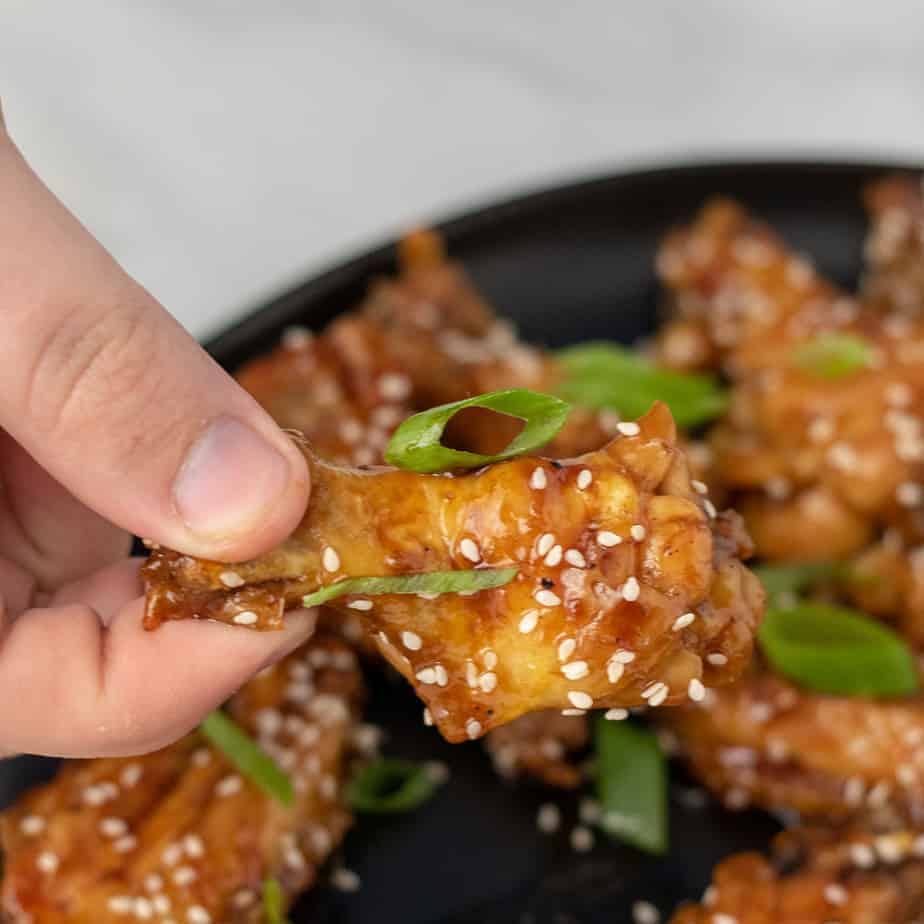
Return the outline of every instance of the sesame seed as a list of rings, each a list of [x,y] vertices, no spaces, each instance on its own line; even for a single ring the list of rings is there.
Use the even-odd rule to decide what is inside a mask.
[[[558,657],[560,661],[564,662],[569,659],[576,649],[577,645],[575,640],[571,638],[566,638],[558,645]]]
[[[322,556],[322,563],[325,570],[329,572],[335,572],[340,568],[341,564],[340,556],[334,548],[327,546],[324,550]]]
[[[591,471],[587,469],[583,469],[577,476],[576,482],[578,489],[583,490],[587,488],[591,483],[593,479],[593,476]]]
[[[479,679],[478,683],[482,691],[486,693],[490,693],[497,687],[497,677],[495,673],[489,672],[485,672]]]
[[[436,670],[432,667],[428,667],[422,669],[415,674],[416,679],[423,684],[435,684],[437,680]]]
[[[585,692],[581,691],[569,691],[567,695],[569,700],[574,707],[580,709],[587,710],[593,707],[593,698]]]
[[[562,673],[568,680],[575,680],[583,678],[589,674],[589,668],[586,661],[579,660],[564,664],[561,668]]]
[[[188,908],[187,913],[187,918],[188,924],[211,924],[212,918],[206,909],[200,905],[193,905]]]
[[[553,833],[559,829],[561,821],[561,813],[559,807],[553,803],[544,803],[539,807],[536,820],[537,827],[540,832],[547,834]]]
[[[538,611],[534,610],[528,610],[520,620],[518,628],[520,633],[525,634],[529,634],[535,629],[538,622]]]
[[[537,545],[537,554],[541,557],[545,556],[552,548],[555,545],[556,539],[555,535],[551,533],[544,533],[539,539]]]
[[[896,778],[902,785],[909,786],[914,785],[917,780],[917,773],[914,767],[906,763],[896,767]]]
[[[885,835],[874,838],[874,843],[876,851],[884,862],[889,863],[897,863],[904,859],[907,853],[908,845],[900,837]]]
[[[302,869],[307,865],[305,856],[297,846],[291,844],[284,850],[284,861],[286,866],[294,870],[298,870]]]
[[[112,817],[102,818],[99,824],[99,830],[102,835],[109,838],[117,838],[125,835],[128,831],[128,825],[123,819]]]
[[[699,480],[693,479],[691,481],[691,485],[694,491],[702,495],[708,494],[708,486],[703,482]]]
[[[867,799],[868,804],[873,807],[881,807],[887,804],[891,791],[891,787],[888,781],[883,780],[876,784],[869,792]]]
[[[116,914],[132,914],[134,907],[134,900],[128,896],[110,896],[107,901],[107,909]]]
[[[36,861],[36,865],[39,871],[46,874],[52,874],[56,872],[60,864],[60,859],[56,854],[50,851],[44,851],[37,856]]]
[[[625,665],[618,661],[611,659],[610,660],[607,665],[607,678],[611,684],[617,684],[623,675],[625,670]]]
[[[422,645],[422,640],[419,635],[411,631],[402,631],[401,636],[402,643],[408,650],[415,651],[421,650]]]
[[[596,540],[600,546],[609,548],[618,545],[622,542],[622,538],[616,534],[608,530],[604,530],[597,533]]]
[[[895,407],[905,407],[912,403],[913,395],[911,388],[906,383],[897,382],[889,385],[885,390],[885,397],[888,404]]]
[[[30,837],[36,836],[42,833],[46,825],[44,819],[36,815],[30,815],[23,818],[20,823],[19,828],[20,832],[24,835]]]
[[[582,825],[574,828],[571,833],[570,838],[570,842],[573,850],[581,853],[590,851],[594,845],[594,836],[592,831],[587,827]]]
[[[342,440],[347,443],[352,445],[358,443],[362,440],[364,431],[362,425],[356,420],[352,418],[347,418],[340,423],[339,430],[339,434]]]
[[[120,781],[121,785],[127,788],[132,788],[139,782],[143,774],[143,766],[139,763],[131,763],[124,767],[120,774]]]
[[[144,878],[144,889],[150,893],[156,893],[163,890],[164,882],[163,878],[159,875],[155,873],[151,873]]]
[[[866,788],[864,780],[859,777],[850,777],[845,781],[844,788],[844,797],[845,801],[848,805],[855,806],[859,804],[864,798]]]
[[[573,717],[586,715],[586,710],[578,708],[569,708],[561,710],[561,715],[568,717]]]
[[[313,339],[313,334],[305,327],[295,325],[286,328],[282,333],[281,342],[285,349],[292,351],[303,351],[309,347]]]
[[[909,508],[919,506],[924,500],[924,488],[919,484],[912,482],[903,482],[896,488],[896,499],[901,506]]]
[[[706,513],[709,518],[714,519],[717,517],[717,510],[713,503],[709,499],[704,499],[703,504],[704,509]]]
[[[660,913],[654,905],[646,901],[636,901],[632,907],[632,912],[634,924],[659,924],[661,918]]]
[[[152,904],[155,912],[163,916],[167,915],[171,908],[171,902],[167,895],[159,894],[152,897]]]
[[[535,490],[542,490],[546,488],[547,484],[547,478],[545,470],[541,467],[537,467],[532,472],[529,483],[530,487]]]
[[[692,612],[687,612],[676,619],[673,624],[672,629],[674,631],[679,631],[693,623],[696,618],[696,614]]]
[[[692,678],[689,683],[688,688],[688,695],[691,700],[695,702],[702,702],[706,697],[706,688],[698,678]]]
[[[471,718],[466,722],[465,729],[468,738],[473,740],[479,736],[482,732],[482,726],[480,722],[473,718]]]
[[[841,885],[837,883],[831,883],[825,886],[824,893],[824,897],[827,902],[834,905],[842,905],[847,903],[848,899],[848,894],[846,889]]]
[[[418,598],[430,601],[437,599],[441,594],[439,593],[421,592],[416,595]]]
[[[331,883],[333,887],[339,891],[350,893],[358,891],[361,886],[361,880],[359,876],[355,871],[341,867],[334,870],[331,875]]]
[[[191,755],[191,763],[198,768],[202,768],[208,765],[211,760],[211,751],[207,748],[199,748]]]
[[[197,880],[198,874],[194,868],[188,865],[184,865],[176,869],[172,877],[174,882],[177,886],[184,887],[191,884]]]
[[[497,666],[498,660],[497,654],[493,650],[487,649],[483,655],[483,662],[486,668],[493,669]]]
[[[706,659],[708,663],[714,666],[723,666],[728,663],[728,659],[726,655],[718,652],[714,652],[707,655]]]
[[[378,389],[384,399],[394,401],[400,401],[406,398],[411,394],[412,388],[412,384],[409,377],[400,373],[385,373],[378,380]]]
[[[868,845],[860,843],[855,843],[850,846],[850,854],[853,864],[859,868],[871,868],[875,866],[876,860],[874,852]]]
[[[639,542],[643,541],[646,538],[647,532],[644,526],[640,524],[633,524],[630,529],[630,534],[633,540]]]
[[[585,557],[580,551],[574,548],[569,548],[564,554],[565,561],[572,566],[579,568],[585,568],[587,564]]]
[[[561,599],[552,591],[545,589],[540,589],[535,592],[534,597],[537,603],[546,607],[554,607],[561,604]]]
[[[711,924],[738,924],[738,919],[731,915],[719,912],[712,915]]]
[[[640,586],[638,581],[634,576],[630,576],[622,586],[621,592],[624,599],[630,602],[638,600],[640,593]]]
[[[370,611],[373,607],[373,602],[367,599],[358,599],[348,603],[348,608],[360,611]]]
[[[644,689],[641,693],[642,698],[650,701],[653,698],[661,694],[662,690],[667,690],[667,685],[662,682],[654,682]]]
[[[554,545],[545,558],[545,564],[549,567],[555,567],[561,563],[563,550],[561,545]]]
[[[429,708],[425,707],[423,711],[423,719],[424,725],[428,727],[432,727],[433,723],[432,715]]]
[[[152,918],[154,913],[153,906],[149,900],[143,897],[138,897],[134,899],[134,913],[135,917],[145,920]]]
[[[618,432],[625,436],[637,436],[640,432],[640,428],[638,424],[634,422],[621,422],[617,424],[616,428]]]
[[[482,556],[478,546],[471,538],[464,538],[460,543],[460,552],[466,559],[474,563],[480,562]]]
[[[612,721],[621,721],[627,719],[630,712],[623,708],[610,708],[604,714],[604,719]]]
[[[230,797],[240,792],[242,788],[243,784],[241,777],[235,774],[232,774],[225,777],[216,784],[215,789],[216,794],[220,797]]]
[[[436,664],[434,667],[435,676],[437,685],[441,687],[447,686],[448,682],[448,673],[445,667],[441,664]]]
[[[253,625],[258,621],[258,617],[256,613],[252,611],[243,611],[236,614],[233,618],[233,622],[238,625]]]
[[[175,865],[182,858],[182,847],[177,843],[167,845],[162,854],[162,861],[166,866],[171,867]]]
[[[242,586],[245,582],[243,578],[236,572],[228,570],[230,571],[223,571],[219,576],[220,582],[229,588],[236,588]]]
[[[183,848],[189,858],[199,858],[203,856],[205,852],[204,844],[201,838],[195,834],[187,834],[183,840]]]

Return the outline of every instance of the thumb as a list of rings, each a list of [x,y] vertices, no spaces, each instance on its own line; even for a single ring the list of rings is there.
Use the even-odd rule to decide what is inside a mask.
[[[0,315],[5,323],[0,345],[0,426],[8,431],[41,465],[88,506],[125,529],[192,555],[238,561],[259,554],[289,535],[305,512],[310,479],[302,454],[255,401],[228,376],[145,290],[135,283],[33,174],[0,125]]]

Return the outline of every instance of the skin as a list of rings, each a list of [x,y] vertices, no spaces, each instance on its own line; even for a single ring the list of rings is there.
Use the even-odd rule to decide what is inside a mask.
[[[244,633],[219,624],[175,623],[156,634],[143,633],[138,564],[127,558],[131,532],[195,555],[230,561],[252,558],[280,543],[299,522],[306,508],[310,479],[303,457],[262,408],[219,368],[151,295],[133,281],[37,178],[11,140],[0,111],[0,314],[4,323],[0,345],[0,704],[0,755],[21,752],[75,756],[121,755],[157,749],[182,735],[260,669],[282,657],[311,635],[313,615],[297,611],[281,633]]]

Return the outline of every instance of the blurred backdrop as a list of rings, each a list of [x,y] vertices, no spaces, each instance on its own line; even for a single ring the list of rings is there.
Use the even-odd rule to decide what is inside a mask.
[[[214,332],[269,294],[411,224],[547,183],[609,170],[704,159],[786,156],[924,159],[924,5],[918,0],[881,0],[874,4],[826,0],[567,0],[302,0],[79,0],[3,0],[0,4],[0,90],[10,130],[44,179],[134,275],[198,336]]]

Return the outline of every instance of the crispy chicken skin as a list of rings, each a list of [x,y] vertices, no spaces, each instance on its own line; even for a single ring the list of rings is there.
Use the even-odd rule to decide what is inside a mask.
[[[865,190],[864,200],[871,222],[864,249],[866,266],[862,281],[862,292],[871,301],[883,309],[912,316],[921,314],[924,309],[924,192],[920,179],[907,176],[891,176],[872,184]]]
[[[660,719],[677,733],[681,751],[696,776],[734,810],[753,804],[779,813],[794,809],[806,818],[836,820],[855,818],[924,823],[924,700],[919,696],[902,700],[882,701],[824,695],[801,689],[760,665],[740,682],[723,690],[712,690],[702,702],[662,714]]]
[[[154,629],[163,619],[204,617],[265,629],[280,625],[286,606],[298,605],[302,596],[343,577],[514,567],[520,571],[509,585],[468,595],[448,594],[432,600],[419,595],[342,596],[327,605],[348,615],[358,612],[375,637],[381,653],[413,684],[442,733],[451,741],[473,738],[526,712],[549,708],[578,709],[683,702],[694,679],[715,687],[735,678],[747,662],[763,605],[763,589],[739,559],[750,547],[733,514],[719,516],[692,486],[670,413],[658,405],[603,449],[566,462],[523,457],[462,475],[426,475],[391,469],[354,470],[322,463],[306,448],[314,489],[305,518],[291,538],[265,557],[231,566],[156,548],[143,569],[148,601],[145,624]],[[725,656],[721,666],[706,659],[709,654]]]
[[[730,856],[716,867],[713,879],[700,904],[682,906],[671,919],[671,924],[873,924],[915,924],[924,912],[924,862],[921,858],[922,841],[917,830],[898,829],[877,834],[849,829],[797,829],[777,836],[770,860],[755,852]]]
[[[362,684],[354,655],[337,639],[319,634],[306,646],[249,682],[229,703],[229,711],[293,777],[295,805],[284,808],[235,771],[223,755],[196,733],[145,757],[67,762],[54,781],[30,792],[0,817],[4,877],[0,889],[0,920],[5,924],[102,924],[131,918],[209,924],[256,924],[262,920],[262,882],[275,876],[288,902],[312,884],[319,869],[351,822],[338,793],[346,771],[348,744],[358,710]]]
[[[872,539],[879,528],[893,526],[914,542],[924,538],[924,469],[924,431],[916,408],[924,399],[924,320],[901,318],[863,307],[820,278],[806,263],[790,253],[776,235],[732,203],[720,202],[707,206],[690,227],[673,233],[663,246],[658,267],[684,323],[696,325],[733,381],[732,408],[710,435],[717,478],[730,490],[733,505],[742,512],[759,554],[772,559],[841,558],[856,553]],[[793,362],[795,348],[831,331],[863,338],[873,359],[869,367],[834,379],[820,378]]]

